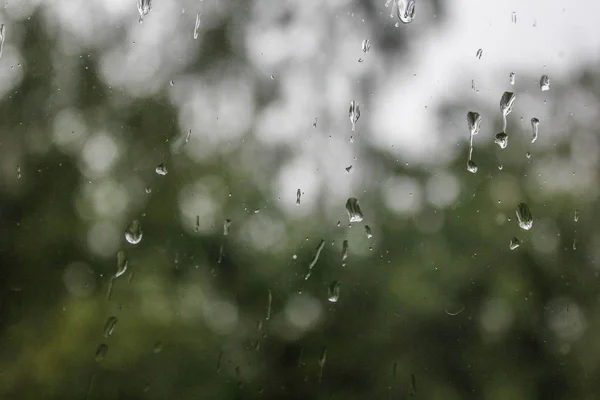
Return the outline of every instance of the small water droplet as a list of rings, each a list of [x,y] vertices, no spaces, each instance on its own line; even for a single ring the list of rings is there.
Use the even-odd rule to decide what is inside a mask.
[[[476,164],[473,160],[468,160],[467,165],[467,171],[471,172],[472,173],[476,173],[478,170],[478,168]]]
[[[349,116],[352,126],[352,131],[355,131],[357,121],[359,120],[360,116],[360,108],[358,104],[353,99],[350,103],[349,112]]]
[[[145,16],[151,11],[152,7],[152,0],[137,0],[137,8],[140,15],[139,22],[142,23],[143,21],[144,16]]]
[[[301,189],[297,189],[296,198],[297,196],[296,201],[296,205],[300,205],[301,203]]]
[[[517,207],[516,214],[518,221],[520,227],[525,230],[530,230],[533,225],[533,218],[529,208],[526,203],[519,203]]]
[[[349,244],[348,240],[344,240],[343,242],[342,251],[341,262],[342,260],[342,266],[345,266],[345,262],[348,257],[349,249]]]
[[[308,270],[305,276],[305,280],[307,280],[311,277],[312,270],[318,261],[320,254],[322,251],[325,245],[325,241],[323,238],[318,245],[316,249],[316,253],[313,259],[309,265]]]
[[[542,75],[540,79],[540,90],[543,91],[548,91],[550,88],[550,80],[548,76],[549,75]]]
[[[483,54],[483,50],[481,48],[479,49],[478,49],[476,53],[476,57],[479,59],[481,59],[481,58]]]
[[[137,244],[141,241],[143,236],[143,232],[139,220],[133,220],[125,230],[125,237],[127,241],[131,244]]]
[[[163,342],[161,341],[156,341],[153,347],[153,352],[156,354],[161,353],[163,349]]]
[[[355,222],[361,222],[363,219],[363,215],[357,200],[357,199],[352,197],[347,200],[346,205],[346,210],[348,214],[350,223]]]
[[[146,187],[145,190],[146,193],[148,194],[152,193],[152,191],[151,187]]]
[[[365,232],[368,239],[372,238],[373,236],[371,229],[369,225],[365,225]]]
[[[535,117],[531,119],[531,123],[533,131],[533,135],[531,141],[531,143],[533,143],[537,140],[539,131],[539,126],[540,122],[538,118]]]
[[[509,76],[509,81],[511,85],[515,85],[516,78],[516,74],[513,72],[511,72]]]
[[[573,239],[572,249],[575,250],[577,249],[577,243],[576,239]]]
[[[364,53],[368,53],[370,50],[371,45],[371,41],[368,39],[364,39],[362,42],[362,50]]]
[[[340,282],[336,280],[329,285],[328,290],[328,300],[333,303],[337,302],[339,298],[340,290]]]
[[[497,166],[499,167],[498,168],[499,170],[503,170],[503,165],[501,164]]]
[[[508,136],[506,133],[502,132],[501,132],[497,134],[496,133],[494,142],[502,149],[506,148],[508,144]]]
[[[197,39],[198,37],[198,33],[201,21],[201,13],[197,13],[196,16],[195,26],[193,34],[194,39]]]
[[[364,61],[363,58],[359,57],[357,61],[359,62],[357,63],[362,63]]]
[[[128,266],[128,262],[125,251],[121,250],[117,252],[117,270],[114,276],[115,279],[119,277],[124,274],[127,270]]]
[[[574,222],[578,222],[580,213],[578,209],[575,209],[574,212],[574,216],[573,218]]]
[[[0,26],[0,58],[2,57],[3,51],[3,47],[5,39],[5,26],[6,25],[2,24]]]
[[[199,231],[200,223],[200,216],[198,215],[196,215],[196,221],[195,228],[195,232],[198,232]]]
[[[352,165],[349,166],[345,168],[345,169],[347,173],[350,173],[353,167]]]
[[[297,255],[295,254],[293,254],[292,258],[295,260],[297,260]]]
[[[174,80],[170,80],[170,86],[173,87],[174,85]]]
[[[167,175],[168,171],[166,166],[165,163],[161,163],[156,167],[155,172],[160,175],[165,176],[163,175]]]
[[[100,344],[97,349],[95,355],[95,360],[99,362],[104,360],[108,350],[108,346],[105,344]]]
[[[516,12],[512,12],[511,17],[512,23],[515,24],[517,23],[517,16]]]
[[[112,316],[110,317],[109,317],[104,327],[104,331],[103,334],[105,338],[107,338],[113,334],[116,324],[118,321],[117,317],[113,316]]]
[[[416,4],[415,0],[397,0],[397,15],[401,22],[405,24],[411,23],[414,18],[415,14],[415,4]]]
[[[223,235],[226,236],[228,235],[230,226],[231,226],[232,222],[230,219],[226,219],[224,222],[223,227]]]
[[[531,152],[526,152],[526,158],[530,159],[531,157]]]
[[[21,174],[21,168],[18,164],[17,167],[17,179],[21,179],[22,175]]]
[[[266,318],[265,318],[267,321],[270,320],[271,315],[272,301],[272,292],[269,288],[268,292],[267,307]]]
[[[314,127],[312,128],[316,128],[317,127],[318,117],[315,117],[314,121],[312,126]]]
[[[468,128],[471,135],[477,135],[479,132],[482,119],[481,115],[477,112],[469,111],[467,114],[467,118]]]
[[[516,249],[520,246],[520,242],[518,238],[514,237],[510,240],[509,247],[510,250],[514,250]]]

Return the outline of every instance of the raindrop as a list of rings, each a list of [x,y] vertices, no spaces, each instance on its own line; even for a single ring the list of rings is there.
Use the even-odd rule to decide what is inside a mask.
[[[510,240],[509,247],[510,250],[514,250],[516,249],[520,246],[520,242],[518,238],[514,237]]]
[[[137,244],[141,241],[143,236],[143,232],[139,220],[133,220],[125,230],[125,237],[127,241],[131,244]]]
[[[196,221],[195,232],[198,232],[199,231],[200,223],[200,216],[198,215],[196,215]]]
[[[347,173],[350,173],[353,167],[352,165],[349,166],[345,168],[345,169]]]
[[[272,299],[272,292],[269,288],[268,292],[267,307],[266,320],[270,320],[271,315]]]
[[[476,57],[479,59],[481,59],[481,58],[483,54],[483,50],[481,48],[479,49],[478,49],[476,53]]]
[[[358,104],[353,99],[350,103],[349,112],[349,116],[352,126],[352,131],[355,131],[356,124],[360,117],[360,108]]]
[[[575,209],[574,212],[574,216],[573,218],[574,222],[578,222],[579,218],[579,214],[580,214],[578,209]]]
[[[407,24],[411,22],[414,18],[415,14],[415,0],[397,0],[397,15],[402,23]]]
[[[347,200],[346,205],[346,210],[348,214],[350,223],[355,222],[361,222],[363,219],[363,215],[357,200],[357,199],[352,197]]]
[[[156,173],[163,176],[166,175],[167,175],[168,172],[165,163],[162,163],[158,165],[155,170]]]
[[[226,236],[228,235],[230,226],[231,226],[232,222],[230,219],[226,219],[224,222],[223,229],[223,235]]]
[[[370,50],[371,45],[371,41],[368,39],[364,39],[362,42],[362,50],[364,53],[368,53]]]
[[[21,174],[21,168],[18,164],[17,167],[17,179],[21,179],[22,175]]]
[[[371,229],[369,225],[365,225],[365,232],[368,239],[372,238],[373,236]]]
[[[5,26],[6,25],[2,24],[0,26],[0,58],[2,57],[3,51],[3,47],[5,39]]]
[[[145,190],[146,193],[148,194],[152,193],[152,191],[151,187],[146,187]]]
[[[104,332],[103,334],[105,338],[107,338],[113,334],[116,324],[118,321],[117,317],[113,316],[112,316],[110,317],[109,317],[104,327]]]
[[[531,143],[533,143],[537,140],[539,131],[539,126],[540,122],[538,118],[535,117],[531,119],[531,123],[533,131],[533,135],[531,141]]]
[[[448,308],[445,308],[444,310],[448,316],[456,316],[460,314],[465,310],[465,306],[464,305],[460,305],[460,307],[455,307],[454,309],[448,310]]]
[[[97,349],[95,355],[95,360],[99,362],[100,361],[104,360],[108,350],[108,346],[105,344],[100,344]]]
[[[173,87],[174,85],[174,80],[171,80],[170,82],[170,86]]]
[[[125,251],[121,250],[117,252],[117,270],[114,276],[115,279],[118,278],[126,272],[128,267],[128,260],[127,260]]]
[[[316,128],[317,127],[318,117],[315,117],[314,121],[312,126],[314,127],[312,128]]]
[[[550,80],[548,76],[549,75],[542,75],[540,79],[540,90],[543,91],[548,91],[550,88]]]
[[[326,362],[327,354],[327,348],[325,347],[323,347],[321,354],[318,361],[318,364],[320,368],[319,373],[318,381],[321,382],[322,378],[323,369]]]
[[[516,75],[514,72],[511,72],[509,76],[509,81],[511,85],[515,85]]]
[[[297,189],[296,198],[296,205],[300,205],[301,201],[301,189]]]
[[[526,152],[526,158],[530,159],[531,157],[531,152]]]
[[[345,266],[345,261],[348,257],[349,249],[349,244],[348,240],[344,240],[343,242],[342,251],[342,255],[341,259],[342,263],[342,266]]]
[[[144,16],[145,16],[151,11],[152,7],[152,0],[137,0],[137,8],[140,15],[139,22],[142,23],[143,21]]]
[[[198,31],[200,26],[201,20],[201,13],[197,13],[196,16],[195,26],[193,34],[194,39],[197,39],[198,37]]]
[[[572,249],[575,250],[577,249],[577,244],[576,239],[573,239]]]
[[[328,290],[328,300],[333,303],[337,302],[339,298],[340,288],[340,282],[336,280],[329,285]]]
[[[478,169],[478,168],[475,162],[471,160],[468,160],[467,166],[467,170],[472,173],[476,173]]]
[[[530,230],[533,225],[533,218],[528,206],[524,203],[519,203],[517,207],[516,214],[518,221],[520,227],[525,230]]]
[[[503,170],[503,165],[501,164],[497,166],[499,167],[498,168],[499,170]]]
[[[517,22],[517,16],[516,12],[512,12],[511,19],[513,24],[516,24]]]
[[[496,133],[494,142],[501,148],[503,149],[507,147],[508,143],[508,136],[506,133],[502,132],[501,132],[497,134]]]
[[[504,92],[501,98],[500,103],[500,109],[502,114],[503,120],[503,132],[507,131],[506,130],[507,124],[507,116],[512,112],[512,108],[514,104],[516,97],[514,93],[510,92]]]
[[[323,238],[318,245],[316,249],[316,251],[315,255],[313,259],[309,265],[308,270],[305,276],[305,280],[307,280],[311,277],[312,270],[318,261],[320,254],[322,251],[325,245],[325,241]]]
[[[467,118],[468,128],[471,135],[477,135],[479,132],[482,119],[481,115],[477,112],[469,111],[467,114]]]

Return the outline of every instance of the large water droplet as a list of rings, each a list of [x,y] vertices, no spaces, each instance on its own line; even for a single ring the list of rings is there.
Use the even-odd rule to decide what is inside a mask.
[[[540,87],[541,91],[548,91],[550,88],[550,80],[548,76],[549,75],[542,75],[540,79]]]
[[[197,39],[198,37],[198,33],[201,21],[201,13],[197,13],[196,16],[195,26],[193,34],[194,39]]]
[[[155,172],[160,175],[165,176],[163,175],[167,175],[168,171],[165,163],[161,163],[156,167]]]
[[[509,247],[510,250],[514,250],[518,248],[520,246],[520,242],[518,238],[514,237],[510,240]]]
[[[351,222],[361,222],[363,219],[363,215],[361,210],[357,199],[352,197],[347,200],[346,205],[346,210],[348,214],[350,223]]]
[[[364,53],[368,53],[370,50],[371,45],[371,41],[368,39],[364,39],[362,42],[362,50]]]
[[[539,126],[540,122],[539,119],[534,117],[534,118],[531,119],[531,123],[533,131],[533,135],[531,141],[531,143],[533,143],[537,140],[539,131]]]
[[[515,85],[516,75],[514,72],[511,72],[509,76],[509,81],[511,85]]]
[[[497,134],[496,133],[494,142],[501,148],[503,149],[507,147],[508,143],[508,136],[506,133],[502,132],[501,132]]]
[[[151,11],[152,7],[152,0],[137,0],[137,8],[140,15],[139,22],[142,23],[143,21],[144,16],[145,16]]]
[[[105,338],[107,338],[113,334],[116,324],[118,321],[117,317],[113,316],[112,316],[110,317],[109,317],[104,327],[104,332],[103,334]]]
[[[503,116],[507,116],[508,115],[512,112],[512,108],[514,104],[516,97],[514,93],[510,92],[504,92],[501,98],[500,103],[500,109]]]
[[[482,119],[481,115],[477,112],[469,111],[467,114],[467,118],[468,128],[471,135],[476,135],[478,134],[480,130],[480,126]]]
[[[119,277],[124,274],[127,270],[128,266],[128,262],[125,251],[121,250],[117,252],[117,270],[114,276],[115,279]]]
[[[357,121],[359,120],[360,116],[360,108],[358,104],[353,99],[350,103],[349,112],[349,116],[352,126],[352,131],[355,131]]]
[[[411,23],[414,18],[415,14],[415,0],[397,0],[397,15],[401,22],[405,24]]]
[[[141,241],[143,236],[143,232],[141,227],[141,223],[137,220],[133,220],[125,230],[125,237],[128,242],[132,244],[137,244]]]
[[[517,207],[516,214],[518,221],[520,227],[525,230],[530,230],[533,225],[533,218],[529,208],[526,203],[519,203]]]
[[[467,165],[467,171],[468,171],[472,173],[476,173],[478,169],[477,165],[476,164],[473,160],[468,160]]]
[[[95,355],[95,360],[99,362],[100,361],[104,360],[108,350],[108,346],[105,344],[100,344],[97,349]]]
[[[331,283],[328,288],[328,300],[333,303],[337,302],[339,298],[340,290],[340,282],[336,280]]]
[[[348,257],[349,251],[349,244],[348,240],[344,240],[343,242],[342,251],[341,262],[342,260],[342,266],[345,266],[345,262]]]

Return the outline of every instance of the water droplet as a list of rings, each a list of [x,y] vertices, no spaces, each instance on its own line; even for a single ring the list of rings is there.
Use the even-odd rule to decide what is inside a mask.
[[[296,205],[300,205],[301,203],[301,189],[297,189],[297,193],[296,194],[297,196],[296,201]]]
[[[368,239],[372,238],[373,236],[371,229],[369,225],[365,225],[365,232]]]
[[[3,51],[3,47],[5,39],[5,26],[6,25],[2,24],[0,26],[0,58],[2,57]]]
[[[526,152],[526,158],[530,159],[531,157],[531,152]]]
[[[329,285],[328,290],[328,300],[333,303],[337,302],[339,298],[340,290],[340,282],[336,280]]]
[[[575,250],[577,249],[577,244],[576,239],[573,239],[572,249]]]
[[[501,164],[497,166],[499,167],[498,168],[499,170],[503,170],[503,165]]]
[[[478,49],[476,53],[476,57],[479,59],[481,59],[481,58],[483,54],[483,50],[481,48],[479,49]]]
[[[516,12],[512,12],[511,19],[513,24],[516,24],[517,22],[517,16]]]
[[[511,72],[509,76],[509,81],[511,85],[515,85],[516,75],[514,72]]]
[[[352,131],[355,131],[356,124],[360,117],[360,108],[358,104],[353,99],[350,103],[349,112],[349,116],[352,126]]]
[[[345,261],[348,257],[349,249],[349,244],[348,240],[344,240],[343,242],[342,251],[341,262],[342,260],[342,266],[345,266]]]
[[[313,125],[313,128],[316,128],[317,126],[318,119],[316,116],[314,120],[312,127]]]
[[[540,79],[540,90],[543,91],[548,91],[550,88],[550,80],[548,76],[549,75],[542,75]]]
[[[415,0],[397,0],[397,15],[401,22],[405,24],[411,23],[414,18],[415,14]]]
[[[137,244],[141,241],[143,236],[143,232],[141,227],[141,223],[137,220],[133,220],[125,230],[125,237],[127,241],[131,244]]]
[[[197,39],[198,37],[198,33],[201,21],[201,13],[197,13],[196,16],[195,26],[193,34],[194,39]]]
[[[200,216],[198,215],[196,215],[196,221],[195,228],[195,232],[198,232],[199,231],[200,221]]]
[[[503,149],[507,147],[508,143],[508,136],[506,133],[502,132],[501,132],[497,134],[496,133],[494,142],[501,148]]]
[[[539,131],[539,126],[540,122],[539,119],[534,117],[534,118],[531,119],[531,123],[533,131],[533,135],[531,141],[531,143],[533,143],[537,140]]]
[[[109,317],[104,327],[104,332],[103,334],[105,338],[107,338],[113,334],[116,324],[118,321],[117,317],[113,316],[112,316],[110,317]]]
[[[117,270],[114,276],[115,279],[119,277],[124,274],[127,270],[128,266],[128,262],[125,251],[121,250],[117,252]]]
[[[353,167],[352,165],[349,166],[345,168],[345,169],[347,173],[350,173]]]
[[[500,108],[501,112],[504,117],[508,116],[512,111],[512,108],[514,104],[516,97],[514,93],[510,92],[504,92],[501,98],[500,103]]]
[[[226,219],[224,222],[223,229],[223,235],[226,236],[228,235],[230,226],[231,226],[232,222],[230,219]]]
[[[529,208],[525,203],[519,203],[517,207],[516,214],[518,221],[520,227],[525,230],[530,230],[533,225],[533,218]]]
[[[271,315],[272,299],[272,292],[269,288],[268,292],[267,307],[266,319],[267,321],[270,320]]]
[[[363,219],[363,215],[357,200],[357,199],[352,197],[347,200],[346,205],[346,210],[348,214],[350,223],[355,222],[361,222]]]
[[[368,53],[370,50],[371,45],[371,41],[368,39],[364,39],[362,42],[362,50],[364,53]]]
[[[520,246],[520,242],[518,238],[514,237],[510,240],[509,247],[510,250],[514,250],[516,249]]]
[[[325,241],[323,238],[318,245],[316,249],[316,253],[313,259],[309,265],[307,273],[305,276],[305,280],[307,280],[311,277],[312,270],[318,261],[320,254],[322,251],[325,245]]]
[[[156,354],[161,353],[163,349],[163,342],[161,341],[156,341],[153,347],[153,352]]]
[[[171,80],[170,82],[170,86],[173,87],[174,85],[174,80]]]
[[[580,214],[578,209],[575,209],[574,212],[574,216],[573,218],[574,222],[578,222],[579,218],[579,216]]]
[[[22,175],[21,174],[21,168],[18,164],[17,167],[17,179],[21,179]]]
[[[144,16],[145,16],[151,11],[152,7],[152,0],[137,0],[137,8],[140,15],[139,22],[142,23],[143,21]]]
[[[467,115],[468,128],[471,135],[477,135],[479,132],[482,119],[481,115],[477,112],[469,111]]]
[[[160,175],[165,176],[163,175],[167,175],[168,171],[166,166],[165,163],[161,163],[156,167],[155,172]]]
[[[146,187],[145,190],[146,193],[148,194],[152,193],[152,191],[151,187]]]
[[[472,173],[476,173],[478,169],[478,168],[475,162],[471,160],[468,160],[467,165],[467,170]]]
[[[95,360],[99,362],[100,361],[104,360],[108,350],[108,346],[105,344],[100,344],[97,349],[95,355]]]
[[[318,364],[320,368],[319,372],[318,381],[319,382],[323,381],[322,380],[322,377],[324,366],[326,362],[327,354],[327,348],[325,347],[323,347],[321,354],[318,361]]]

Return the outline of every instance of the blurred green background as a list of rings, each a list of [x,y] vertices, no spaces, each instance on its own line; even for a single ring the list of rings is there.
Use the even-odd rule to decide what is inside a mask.
[[[282,1],[254,0],[154,1],[152,9],[139,24],[135,1],[6,1],[1,16],[6,35],[0,69],[0,398],[5,399],[555,399],[599,399],[600,317],[597,256],[600,241],[595,218],[598,205],[598,73],[594,39],[581,37],[598,24],[571,13],[594,2],[533,2],[521,11],[521,3],[419,1],[414,22],[401,25],[389,0]],[[482,130],[474,139],[477,174],[467,172],[467,111],[478,111],[483,117]],[[499,99],[507,89],[518,96],[508,119],[509,146],[502,151],[492,140],[502,128]],[[522,201],[530,206],[535,222],[530,232],[519,228],[514,211]],[[365,220],[350,224],[344,205],[350,196],[358,199]],[[125,230],[134,219],[140,221],[143,237],[137,245],[126,241]],[[362,107],[356,130],[352,132],[347,108],[352,99]],[[126,253],[127,270],[116,279],[118,251]],[[540,138],[532,145],[531,117],[540,118]],[[308,280],[304,278],[322,240],[326,242]],[[550,74],[551,90],[540,92],[540,75]],[[330,302],[328,290],[339,281],[339,300]],[[201,13],[197,40],[193,36],[196,13]],[[348,258],[342,262],[343,240],[349,240]],[[372,50],[363,53],[360,43],[368,37]],[[509,250],[511,238],[519,238],[520,247]],[[514,70],[518,81],[511,86],[508,76]],[[166,175],[155,172],[164,163]],[[225,219],[232,221],[224,236]]]

